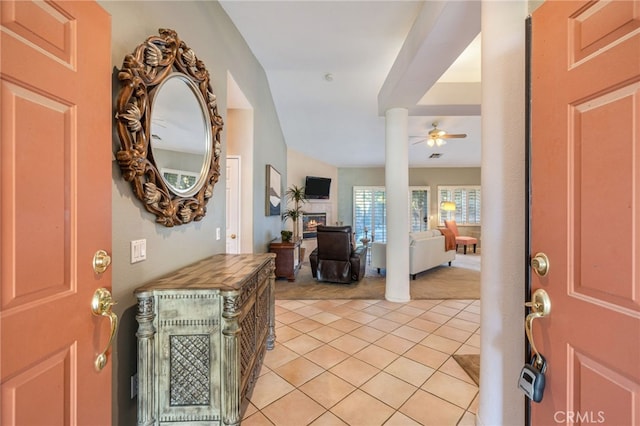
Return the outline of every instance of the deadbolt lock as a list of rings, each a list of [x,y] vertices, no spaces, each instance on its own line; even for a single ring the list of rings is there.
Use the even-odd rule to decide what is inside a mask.
[[[535,254],[533,258],[531,259],[530,264],[532,268],[537,275],[542,277],[548,275],[550,265],[548,257],[545,253],[540,252]]]

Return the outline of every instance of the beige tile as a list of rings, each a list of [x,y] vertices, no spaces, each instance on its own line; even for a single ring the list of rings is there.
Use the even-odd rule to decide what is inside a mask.
[[[463,343],[473,334],[470,332],[451,327],[447,326],[448,325],[444,325],[439,328],[432,333],[434,334],[454,340]]]
[[[382,318],[378,318],[368,323],[367,325],[382,331],[388,333],[400,327],[402,324]]]
[[[324,324],[313,320],[309,318],[305,318],[298,321],[289,323],[289,326],[301,332],[306,333],[315,329],[322,327]]]
[[[303,355],[320,346],[324,343],[310,336],[303,334],[282,344],[298,354]]]
[[[311,319],[325,325],[329,324],[337,320],[341,319],[341,317],[337,315],[327,312],[321,312],[317,314],[312,316],[311,315]]]
[[[384,369],[384,371],[415,386],[421,386],[435,371],[435,369],[428,367],[413,360],[403,357],[399,357]]]
[[[451,357],[437,370],[439,371],[461,380],[472,385],[475,385],[475,382],[471,378],[459,364]]]
[[[258,411],[259,411],[252,403],[248,402],[244,413],[243,414],[243,418],[247,418],[249,417]]]
[[[331,341],[339,337],[344,335],[344,332],[332,327],[328,326],[323,326],[307,333],[308,335],[326,343]]]
[[[470,412],[474,414],[478,414],[477,413],[479,402],[479,393],[478,393],[467,409]]]
[[[375,300],[364,300],[358,299],[356,300],[350,300],[346,303],[342,306],[344,306],[357,310],[361,310],[366,308],[378,302]]]
[[[339,350],[334,347],[328,345],[324,345],[307,353],[305,357],[317,364],[326,370],[329,369],[340,362],[349,357],[349,354]]]
[[[437,350],[449,354],[453,354],[462,344],[460,342],[440,336],[435,334],[431,334],[421,341],[420,344]]]
[[[366,324],[377,319],[378,317],[374,315],[372,315],[362,311],[359,311],[345,317],[348,319],[357,322],[361,324]]]
[[[287,300],[285,301],[276,301],[276,305],[289,310],[293,310],[301,308],[307,305],[301,301],[293,300]]]
[[[344,318],[345,317],[354,313],[358,311],[347,306],[341,305],[339,305],[326,310],[326,312],[328,312]]]
[[[366,393],[360,390],[356,390],[332,408],[331,412],[338,416],[343,421],[350,425],[380,425],[387,421],[394,413],[394,409],[383,403]]]
[[[313,306],[323,311],[330,311],[330,310],[342,305],[348,301],[345,300],[318,300],[314,301]]]
[[[478,392],[478,387],[447,375],[441,372],[437,371],[422,385],[422,389],[458,406],[466,410]]]
[[[480,352],[480,348],[478,347],[473,346],[465,344],[464,344],[454,353],[457,354],[479,354]]]
[[[362,313],[363,312],[373,315],[377,317],[381,317],[389,313],[391,311],[390,310],[378,305],[379,304],[373,304],[375,305],[371,305],[366,308],[362,309]]]
[[[242,426],[273,426],[273,423],[266,418],[261,412],[257,412],[252,415],[247,417],[242,420]]]
[[[349,426],[332,413],[327,411],[316,420],[309,425],[311,426]]]
[[[376,302],[376,306],[382,307],[388,310],[395,310],[401,307],[405,306],[405,304],[403,303],[393,302],[385,300],[383,300]]]
[[[276,341],[281,343],[285,342],[302,334],[301,332],[287,325],[285,325],[276,329]]]
[[[463,300],[453,299],[448,299],[450,300],[445,300],[439,305],[453,308],[459,310],[461,310],[467,307],[471,302]]]
[[[419,309],[423,311],[427,311],[442,302],[442,300],[428,300],[425,299],[421,300],[413,300],[406,304],[408,306]]]
[[[382,317],[383,318],[387,320],[393,321],[400,324],[404,324],[414,319],[414,317],[410,315],[404,314],[400,312],[394,311],[392,311]]]
[[[480,348],[480,335],[478,334],[473,334],[465,343],[465,344],[479,348]]]
[[[460,313],[454,318],[457,318],[478,324],[480,323],[480,315],[478,314],[473,313],[465,311],[464,311]]]
[[[458,426],[475,426],[476,424],[476,418],[475,414],[468,411],[467,410],[457,425]]]
[[[324,368],[314,363],[303,357],[299,357],[279,367],[274,370],[278,375],[297,388],[311,379],[324,372]]]
[[[427,392],[422,390],[417,390],[399,410],[403,414],[404,414],[423,425],[432,425],[436,426],[453,425],[455,426],[464,413],[464,410]]]
[[[440,313],[429,311],[420,316],[419,318],[435,323],[439,324],[443,324],[450,320],[451,320],[452,316],[446,315]]]
[[[406,305],[402,307],[397,309],[396,312],[399,312],[410,316],[417,317],[423,314],[426,310],[427,309],[416,308],[418,307]]]
[[[431,333],[438,329],[441,325],[435,322],[430,321],[420,318],[416,318],[405,325],[430,333]]]
[[[438,369],[447,359],[449,355],[431,348],[421,345],[416,345],[404,354],[403,356],[425,365],[434,369]]]
[[[381,372],[375,376],[359,388],[397,410],[418,388],[394,376],[384,372]]]
[[[335,375],[329,372],[325,372],[301,386],[299,390],[303,392],[311,398],[326,408],[329,408],[333,406],[353,391],[356,387]]]
[[[330,369],[331,372],[355,386],[360,386],[380,371],[379,369],[361,360],[351,357]]]
[[[445,324],[448,326],[471,332],[475,332],[479,329],[479,325],[477,323],[469,321],[456,317],[450,320]]]
[[[458,314],[461,310],[462,309],[458,309],[445,306],[441,305],[439,305],[434,307],[429,311],[431,312],[438,313],[446,315],[450,317],[452,317]],[[296,310],[297,313],[300,310]]]
[[[282,397],[295,389],[293,386],[274,372],[270,372],[260,377],[260,378],[256,383],[250,400],[258,409],[262,409],[276,400]]]
[[[277,343],[273,350],[267,351],[262,365],[272,369],[274,369],[300,356],[282,343]]]
[[[349,333],[350,335],[361,339],[371,343],[374,342],[382,337],[386,334],[384,332],[369,326],[365,325],[358,328],[354,330]]]
[[[334,322],[332,322],[330,326],[337,329],[347,333],[361,326],[362,325],[358,322],[354,321],[344,318],[341,319]]]
[[[396,336],[388,334],[375,342],[375,345],[383,348],[398,354],[402,354],[408,350],[415,345],[415,342]]]
[[[283,324],[289,324],[305,318],[301,315],[294,312],[288,312],[283,314],[276,317],[276,320]]]
[[[478,314],[479,315],[481,311],[480,310],[480,306],[475,304],[473,304],[464,309],[465,312],[469,312],[471,313]]]
[[[372,345],[366,347],[359,352],[353,355],[356,358],[360,360],[368,363],[379,369],[383,369],[397,358],[398,354],[372,344]]]
[[[424,339],[429,333],[425,331],[414,328],[407,325],[404,325],[394,330],[391,334],[417,343]]]
[[[353,336],[352,334],[347,334],[332,341],[328,344],[348,354],[352,355],[369,345],[369,342]]]
[[[294,312],[300,315],[302,315],[308,318],[320,313],[324,311],[318,308],[311,305],[306,305],[302,307],[294,310]]]
[[[405,415],[399,412],[395,412],[393,416],[386,422],[385,421],[384,426],[422,426],[420,423],[416,422]]]
[[[319,404],[297,389],[271,404],[261,411],[275,426],[307,425],[324,413],[325,409]]]

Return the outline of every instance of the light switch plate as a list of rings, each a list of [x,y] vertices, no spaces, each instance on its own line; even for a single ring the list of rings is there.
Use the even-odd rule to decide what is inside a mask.
[[[131,263],[136,263],[141,261],[146,260],[146,239],[139,240],[131,240]]]

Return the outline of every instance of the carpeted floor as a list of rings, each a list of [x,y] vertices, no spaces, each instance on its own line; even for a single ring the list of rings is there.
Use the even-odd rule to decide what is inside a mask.
[[[480,299],[480,255],[466,255],[458,254],[450,267],[445,264],[419,274],[415,280],[410,280],[410,295],[413,300],[422,299]],[[386,279],[383,271],[379,275],[375,269],[369,268],[361,281],[350,284],[339,284],[319,282],[312,278],[309,261],[304,261],[297,275],[294,283],[280,278],[276,282],[276,299],[285,300],[351,299],[359,299],[380,300],[384,299]]]

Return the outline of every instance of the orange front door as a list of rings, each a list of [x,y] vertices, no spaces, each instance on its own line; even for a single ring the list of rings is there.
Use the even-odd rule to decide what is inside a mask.
[[[546,1],[532,15],[532,62],[531,253],[544,252],[549,256],[549,274],[543,277],[532,274],[532,289],[546,289],[551,299],[550,316],[534,320],[533,335],[537,348],[548,360],[544,400],[531,404],[532,425],[574,424],[639,425],[640,419],[640,0],[616,1]]]
[[[94,2],[4,1],[0,2],[1,83],[0,253],[1,425],[111,425],[111,362],[101,371],[95,371],[94,360],[107,344],[110,331],[109,319],[92,315],[91,302],[95,289],[111,286],[111,271],[95,274],[92,264],[94,253],[101,249],[111,253],[111,106],[110,16]]]

